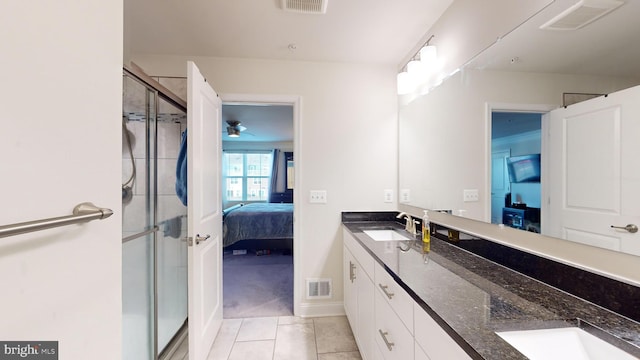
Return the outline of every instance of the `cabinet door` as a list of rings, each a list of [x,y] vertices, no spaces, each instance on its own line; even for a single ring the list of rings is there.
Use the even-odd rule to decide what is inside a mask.
[[[415,353],[415,359],[413,360],[431,360],[417,342],[414,343]]]
[[[374,357],[372,353],[375,346],[375,332],[374,305],[375,288],[373,282],[364,271],[359,271],[356,278],[357,288],[357,320],[357,328],[359,339],[358,345],[361,355],[364,360],[370,360]]]
[[[356,273],[357,267],[355,259],[346,246],[343,246],[343,286],[344,306],[346,314],[353,332],[357,340],[357,292]]]
[[[351,235],[347,229],[343,229],[343,240],[344,244],[350,251],[355,259],[360,265],[360,269],[368,274],[368,275],[372,280],[374,277],[374,265],[376,261],[374,259],[355,238]]]

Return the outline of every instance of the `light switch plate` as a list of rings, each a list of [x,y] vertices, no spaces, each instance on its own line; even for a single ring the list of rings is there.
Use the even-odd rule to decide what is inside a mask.
[[[410,190],[408,189],[401,189],[400,192],[400,202],[403,203],[408,203],[411,201]]]
[[[393,190],[391,189],[385,189],[384,192],[384,202],[387,203],[392,203],[393,201]]]
[[[464,189],[463,192],[463,201],[466,202],[475,202],[479,201],[479,194],[477,189]]]
[[[327,203],[327,191],[325,190],[311,190],[310,193],[310,203]]]

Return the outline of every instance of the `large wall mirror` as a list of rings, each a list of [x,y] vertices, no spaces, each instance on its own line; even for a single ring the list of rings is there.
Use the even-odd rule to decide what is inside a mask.
[[[400,96],[399,183],[400,205],[431,209],[450,209],[456,215],[493,223],[506,223],[510,226],[555,237],[572,240],[573,234],[581,234],[580,242],[640,256],[640,232],[626,244],[618,238],[633,235],[628,230],[605,227],[611,234],[587,236],[591,229],[581,229],[579,224],[595,221],[585,216],[574,223],[574,229],[557,228],[558,219],[563,216],[581,216],[564,213],[559,205],[572,201],[588,213],[590,205],[581,194],[611,194],[618,197],[605,214],[594,219],[612,215],[605,220],[615,226],[640,225],[640,212],[636,203],[640,203],[640,190],[631,190],[626,197],[613,187],[619,186],[620,174],[640,189],[640,175],[624,156],[612,162],[598,147],[606,137],[613,147],[628,149],[630,142],[640,143],[640,112],[632,123],[618,122],[614,127],[598,129],[582,127],[594,116],[582,116],[583,121],[566,121],[573,115],[559,114],[559,121],[551,115],[565,110],[578,109],[601,98],[611,102],[603,109],[617,109],[618,93],[623,91],[627,103],[640,102],[640,90],[630,91],[640,84],[640,48],[637,37],[640,33],[640,1],[625,1],[619,8],[576,30],[552,30],[540,28],[579,1],[575,0],[556,0],[464,65],[461,70],[427,93]],[[558,140],[572,142],[572,151],[553,143]],[[612,111],[610,117],[617,119],[621,111]],[[624,209],[625,216],[612,216]],[[554,172],[565,177],[550,176]]]

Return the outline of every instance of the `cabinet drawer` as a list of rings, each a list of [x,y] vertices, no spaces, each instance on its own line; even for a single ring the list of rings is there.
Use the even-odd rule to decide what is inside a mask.
[[[375,278],[374,283],[376,288],[383,298],[390,306],[404,324],[412,335],[414,331],[413,316],[413,307],[414,301],[410,296],[391,276],[380,264],[376,263],[375,266]]]
[[[429,314],[416,303],[414,303],[414,308],[415,338],[416,342],[425,352],[429,359],[434,360],[444,359],[449,360],[470,360],[471,358],[433,319]]]
[[[383,355],[380,349],[376,346],[373,352],[373,360],[385,360]]]
[[[356,260],[360,265],[362,269],[367,275],[370,279],[374,279],[374,265],[375,261],[371,255],[367,252],[353,236],[349,231],[343,228],[343,242],[346,247],[350,250]]]
[[[378,348],[382,354],[385,360],[410,360],[414,359],[414,338],[384,298],[381,292],[375,292],[375,340]]]

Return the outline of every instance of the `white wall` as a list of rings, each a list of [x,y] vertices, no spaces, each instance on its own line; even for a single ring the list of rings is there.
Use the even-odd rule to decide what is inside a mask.
[[[221,94],[254,94],[293,95],[301,97],[301,119],[298,130],[296,158],[297,189],[296,210],[300,216],[296,220],[296,239],[300,253],[297,263],[301,266],[298,287],[303,290],[305,278],[331,278],[333,282],[333,299],[308,301],[299,293],[300,315],[330,314],[342,312],[342,243],[340,227],[340,212],[346,210],[395,210],[396,203],[383,203],[383,189],[397,189],[397,107],[395,66],[334,63],[325,63],[192,57],[209,82]],[[133,56],[132,60],[151,75],[168,76],[185,76],[187,57]],[[320,205],[308,203],[309,190],[327,189],[329,203]]]
[[[0,301],[0,340],[59,341],[60,359],[117,359],[121,357],[121,250],[120,197],[121,159],[122,25],[123,1],[103,1],[65,0],[61,2],[33,2],[18,0],[5,0],[0,6],[0,33],[4,34],[0,43],[0,160],[2,164],[0,225],[70,214],[76,204],[88,201],[115,211],[108,219],[0,239],[0,280],[3,289]]]

